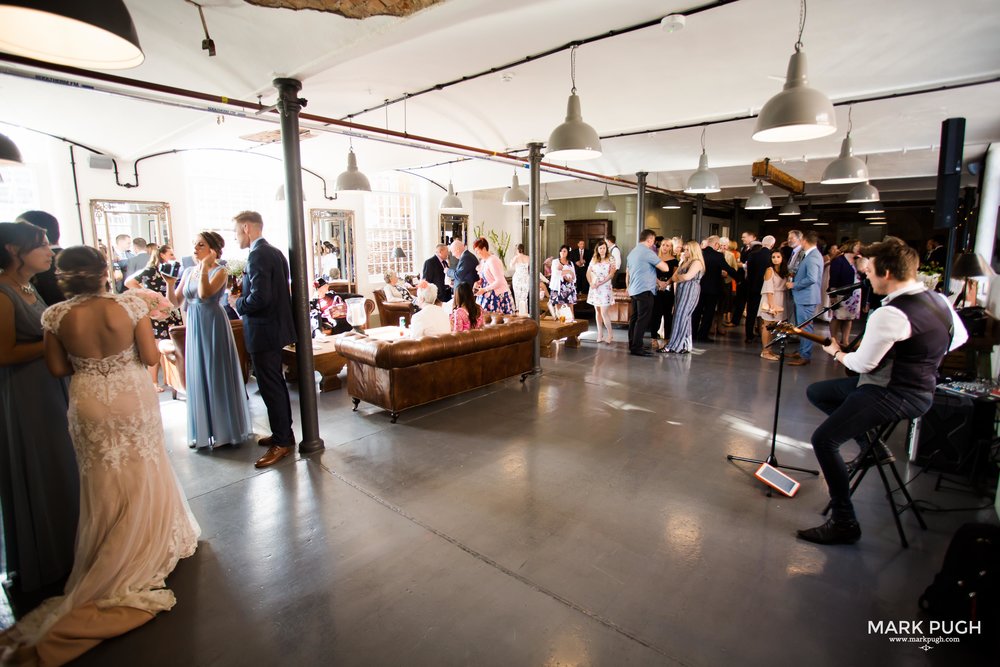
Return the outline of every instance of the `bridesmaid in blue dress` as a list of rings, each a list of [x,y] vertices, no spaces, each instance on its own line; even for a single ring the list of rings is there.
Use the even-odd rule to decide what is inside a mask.
[[[211,231],[203,231],[196,237],[193,247],[193,257],[198,264],[185,270],[179,281],[167,277],[168,299],[176,305],[184,307],[187,315],[187,329],[185,353],[185,366],[188,412],[188,441],[191,448],[218,447],[243,443],[251,434],[250,417],[243,379],[230,322],[220,302],[221,293],[225,290],[228,276],[224,268],[217,263],[225,243],[220,235]]]

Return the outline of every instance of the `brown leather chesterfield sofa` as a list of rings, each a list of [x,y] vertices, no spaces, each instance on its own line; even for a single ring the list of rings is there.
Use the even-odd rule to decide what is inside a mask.
[[[530,318],[488,314],[485,329],[431,336],[416,339],[380,340],[351,332],[335,337],[336,351],[347,359],[348,375],[347,390],[353,401],[355,412],[361,400],[389,411],[394,424],[401,411],[521,374],[522,383],[533,368],[532,358],[533,342],[538,332],[538,325]]]

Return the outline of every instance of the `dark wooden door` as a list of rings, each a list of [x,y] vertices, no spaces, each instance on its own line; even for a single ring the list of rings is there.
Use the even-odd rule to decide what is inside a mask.
[[[612,221],[605,219],[591,219],[589,220],[569,220],[564,222],[564,243],[571,248],[575,248],[577,243],[581,239],[585,241],[587,249],[592,251],[599,241],[611,232]]]

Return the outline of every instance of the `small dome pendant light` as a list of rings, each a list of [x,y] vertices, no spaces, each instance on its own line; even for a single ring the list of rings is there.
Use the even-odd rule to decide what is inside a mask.
[[[557,214],[554,208],[551,204],[547,192],[547,186],[546,184],[544,196],[541,207],[540,206],[539,216],[545,218],[557,216]]]
[[[350,145],[347,163],[347,170],[343,172],[338,176],[335,187],[336,191],[365,191],[370,192],[371,188],[369,180],[366,175],[359,171],[356,157],[353,151],[353,145]]]
[[[502,200],[502,205],[515,206],[528,205],[530,201],[529,195],[520,187],[516,171],[515,172],[512,179],[512,186],[504,194]]]
[[[447,193],[440,202],[439,207],[440,211],[455,211],[465,209],[459,197],[455,194],[452,182],[449,179],[449,183]]]
[[[768,100],[759,113],[752,139],[761,142],[779,142],[800,141],[824,137],[836,131],[836,118],[832,103],[824,94],[808,85],[806,56],[803,50],[802,38],[806,17],[806,0],[801,0],[799,33],[794,52],[789,61],[784,89]]]
[[[617,211],[616,207],[610,198],[609,192],[607,186],[605,186],[603,196],[599,201],[595,208],[595,212],[600,213],[614,213]]]
[[[825,184],[843,184],[865,182],[868,178],[866,164],[860,159],[853,156],[853,147],[851,139],[853,104],[849,109],[849,122],[847,134],[843,141],[839,157],[833,161],[825,168],[820,183]]]
[[[773,207],[770,197],[764,192],[762,182],[758,179],[756,183],[756,188],[754,194],[749,197],[744,207],[745,210],[767,210]]]
[[[705,146],[706,127],[703,127],[701,139],[702,152],[699,161],[699,168],[689,177],[687,185],[684,190],[685,193],[694,194],[703,194],[719,192],[721,188],[718,176],[713,172],[708,169],[708,161]]]
[[[567,105],[567,112],[565,121],[552,131],[547,143],[545,157],[549,160],[571,161],[593,159],[601,156],[602,152],[600,139],[593,127],[583,122],[580,100],[576,93],[575,73],[576,65],[576,50],[579,46],[573,46],[570,51],[571,59],[571,74],[572,86]]]

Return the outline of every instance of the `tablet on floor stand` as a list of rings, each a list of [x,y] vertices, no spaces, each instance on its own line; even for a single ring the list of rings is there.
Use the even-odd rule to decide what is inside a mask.
[[[800,483],[767,463],[762,463],[755,473],[755,477],[772,488],[789,497],[793,497],[799,488]]]

